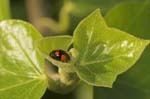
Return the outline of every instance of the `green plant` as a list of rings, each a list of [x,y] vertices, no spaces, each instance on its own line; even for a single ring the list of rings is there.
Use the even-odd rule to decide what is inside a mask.
[[[126,72],[119,76],[114,85],[112,89],[104,88],[94,88],[94,99],[99,99],[98,96],[101,96],[102,99],[149,99],[150,97],[150,93],[149,95],[150,89],[150,81],[149,77],[150,73],[149,68],[150,60],[149,62],[150,52],[150,46],[147,46],[145,50],[140,59],[137,63],[133,65],[133,67]],[[150,3],[148,2],[125,2],[127,3],[123,3],[116,6],[111,10],[109,11],[105,17],[105,19],[109,26],[115,27],[125,31],[129,33],[138,37],[146,39],[150,39],[150,35],[149,33],[150,29],[149,26],[150,18],[149,20],[150,12],[149,14],[150,7]]]
[[[75,30],[73,36],[63,35],[65,36],[42,37],[40,33],[31,25],[29,23],[18,20],[5,20],[0,22],[0,78],[0,99],[9,99],[11,95],[11,99],[40,99],[44,93],[47,87],[51,90],[57,93],[67,93],[73,90],[80,81],[82,81],[90,85],[94,86],[109,87],[111,88],[116,79],[118,75],[128,70],[140,57],[145,48],[150,42],[150,40],[146,40],[135,37],[125,32],[115,28],[109,27],[100,13],[100,9],[98,9],[81,21]],[[53,51],[59,49],[64,50],[69,56],[71,60],[68,62],[64,62],[58,61],[52,58],[49,54]],[[106,21],[111,25],[115,25],[114,22],[110,21],[109,17],[110,15],[112,19],[113,14],[109,13],[106,17]],[[54,65],[58,67],[58,73],[55,73],[52,69]],[[44,59],[47,59],[52,65],[45,65]],[[121,25],[117,25],[119,29]]]
[[[0,3],[0,20],[6,19],[10,18],[10,13],[9,4],[9,0],[1,0]]]

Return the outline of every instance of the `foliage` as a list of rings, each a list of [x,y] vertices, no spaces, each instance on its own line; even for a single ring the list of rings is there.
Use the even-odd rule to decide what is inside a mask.
[[[102,99],[110,99],[115,98],[120,99],[149,99],[150,97],[150,90],[149,92],[150,86],[150,82],[149,78],[150,72],[149,68],[150,60],[149,62],[150,52],[150,46],[148,46],[141,57],[139,61],[130,69],[126,72],[119,76],[119,77],[114,85],[112,89],[104,88],[95,88],[94,94],[94,99],[100,99],[97,97],[101,95]],[[128,32],[139,37],[147,39],[150,39],[149,30],[150,29],[149,26],[150,22],[149,18],[150,14],[149,13],[150,7],[150,3],[146,2],[144,3],[127,3],[121,4],[112,9],[106,16],[105,18],[109,26],[113,26],[114,27],[119,28]]]
[[[99,9],[98,9],[93,12],[81,21],[75,29],[72,36],[67,35],[48,37],[42,37],[40,33],[29,23],[18,20],[4,20],[10,18],[9,7],[8,8],[9,2],[6,0],[1,2],[2,6],[0,6],[0,20],[3,20],[0,23],[0,93],[0,99],[9,99],[10,95],[12,99],[40,99],[44,93],[47,88],[57,93],[67,93],[71,91],[75,88],[79,81],[81,81],[91,86],[81,85],[77,93],[81,92],[84,88],[88,89],[89,95],[92,95],[92,86],[100,86],[98,87],[94,87],[94,99],[99,99],[100,96],[103,99],[110,99],[114,98],[131,99],[135,98],[138,99],[149,99],[150,95],[149,88],[150,88],[149,83],[149,71],[148,66],[149,62],[148,57],[150,57],[149,45],[147,48],[147,46],[150,42],[150,41],[144,39],[149,39],[149,29],[150,23],[149,17],[150,3],[148,2],[141,3],[141,2],[136,3],[132,2],[124,3],[119,5],[114,8],[105,16],[105,21],[101,13]],[[55,26],[56,31],[60,29],[64,32],[68,30],[69,24],[69,15],[70,13],[75,16],[83,16],[87,13],[93,9],[100,6],[99,1],[95,0],[92,1],[88,0],[83,6],[83,1],[72,1],[64,0],[64,5],[60,12],[59,21]],[[49,53],[58,49],[63,50],[69,55],[71,60],[68,62],[62,62],[54,59],[50,57]],[[112,0],[108,3],[104,2],[106,0],[101,0],[103,10],[103,15],[113,5],[116,3],[123,1],[124,0],[116,0],[115,2],[111,2]],[[49,70],[49,65],[45,65],[44,59],[46,59],[50,62],[52,66],[57,66],[58,72],[56,75]],[[109,5],[104,10],[103,6]],[[94,5],[92,7],[88,9],[90,5]],[[79,97],[84,97],[81,93]],[[140,59],[136,64],[136,62],[140,57]],[[69,10],[67,7],[69,4]],[[56,22],[50,19],[54,23]],[[58,29],[57,26],[61,26]],[[147,51],[144,51],[145,47]],[[143,50],[144,54],[142,56]],[[64,10],[65,14],[63,15]],[[118,77],[116,76],[121,75]]]
[[[16,20],[6,20],[8,21],[4,21],[0,22],[0,79],[0,98],[3,99],[9,99],[11,95],[11,99],[38,99],[43,95],[45,90],[47,86],[47,83],[46,78],[44,72],[44,62],[42,57],[36,52],[34,44],[34,40],[36,40],[42,38],[42,36],[29,24],[22,21]]]

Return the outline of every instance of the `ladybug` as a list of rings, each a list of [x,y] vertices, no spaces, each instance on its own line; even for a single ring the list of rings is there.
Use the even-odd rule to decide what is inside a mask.
[[[55,50],[53,51],[49,54],[50,56],[51,57],[56,60],[63,62],[67,62],[70,61],[70,56],[63,50],[57,49],[59,50]]]

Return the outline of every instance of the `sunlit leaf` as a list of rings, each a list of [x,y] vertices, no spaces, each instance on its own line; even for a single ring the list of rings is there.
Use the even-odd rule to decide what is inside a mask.
[[[46,78],[44,72],[44,62],[42,57],[36,52],[34,44],[34,41],[43,37],[29,24],[22,21],[16,20],[6,20],[8,21],[4,21],[0,22],[0,79],[0,99],[40,99],[44,93],[47,86],[47,83]]]
[[[118,75],[127,70],[135,63],[140,56],[143,51],[145,47],[149,42],[150,41],[143,40],[135,37],[117,29],[108,27],[105,22],[103,18],[100,14],[99,10],[96,10],[86,18],[83,20],[81,22],[75,30],[74,32],[73,41],[74,47],[78,52],[79,53],[78,60],[76,65],[77,71],[78,76],[84,81],[92,85],[100,86],[111,87],[117,76]]]
[[[94,99],[99,99],[99,97],[103,98],[104,99],[150,99],[150,66],[149,68],[150,60],[149,62],[150,54],[150,46],[148,46],[141,57],[139,61],[130,69],[126,72],[119,76],[119,77],[114,85],[115,86],[111,89],[107,88],[95,88],[94,93]],[[107,14],[106,19],[107,23],[111,26],[119,28],[128,32],[134,35],[144,38],[150,39],[150,27],[149,29],[150,23],[150,19],[149,21],[150,13],[149,14],[150,7],[150,3],[146,2],[144,3],[127,3],[119,5],[114,8]]]

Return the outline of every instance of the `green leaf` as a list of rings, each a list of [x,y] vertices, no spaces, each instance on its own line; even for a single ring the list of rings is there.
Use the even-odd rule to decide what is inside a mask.
[[[108,24],[109,25],[113,27],[115,27],[128,32],[134,34],[132,35],[136,35],[136,36],[148,39],[150,37],[150,33],[146,33],[150,31],[150,12],[149,14],[150,8],[150,2],[145,2],[143,3],[123,3],[117,6],[109,12],[108,13],[105,18]]]
[[[55,50],[59,50],[57,49],[63,50],[67,52],[69,55],[68,50],[68,49],[72,43],[72,38],[71,36],[67,36],[63,35],[65,36],[58,36],[48,37],[38,40],[36,43],[38,50],[43,56],[44,57],[54,64],[54,65],[58,66],[58,67],[63,69],[64,70],[68,72],[72,71],[72,66],[69,66],[72,64],[68,63],[64,63],[60,61],[58,61],[54,59],[49,56],[50,52],[54,51]]]
[[[44,61],[42,57],[36,52],[35,48],[34,44],[33,46],[35,40],[42,38],[42,36],[29,24],[22,21],[16,20],[8,20],[0,22],[0,79],[0,99],[10,99],[11,96],[11,99],[40,99],[44,93],[47,87],[47,83],[46,78],[44,72]]]
[[[146,46],[149,42],[150,41],[143,40],[135,37],[117,29],[108,27],[105,22],[102,16],[100,15],[99,10],[96,10],[81,22],[75,30],[74,32],[73,41],[74,47],[78,52],[79,54],[76,66],[78,76],[84,81],[92,85],[99,86],[111,87],[117,76],[118,75],[127,70],[137,61]]]
[[[49,57],[49,53],[54,50],[59,49],[63,49],[61,50],[67,51],[67,50],[72,43],[72,37],[70,36],[55,36],[51,37],[46,37],[39,40],[38,39],[36,43],[39,51],[43,53],[41,54],[48,55]]]
[[[125,73],[119,76],[119,77],[114,85],[115,86],[111,89],[105,88],[95,88],[94,91],[94,99],[100,99],[97,97],[101,97],[103,99],[150,99],[150,77],[149,79],[150,73],[150,66],[149,68],[150,60],[149,62],[150,54],[150,46],[148,46],[141,57],[135,65]],[[149,13],[150,7],[150,3],[146,2],[144,3],[127,3],[119,5],[118,5],[111,10],[107,15],[106,18],[107,23],[111,26],[113,26],[129,32],[134,35],[145,38],[150,39],[150,29],[147,27],[150,26],[150,18],[149,20],[150,15]],[[125,24],[125,23],[129,23],[130,24]],[[131,24],[132,22],[132,26]]]

